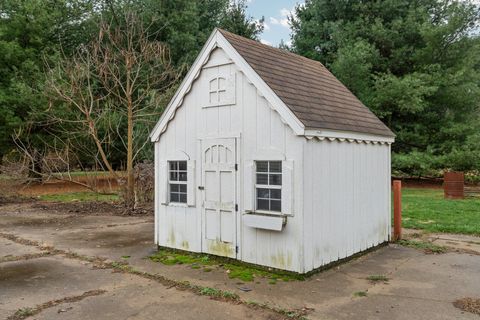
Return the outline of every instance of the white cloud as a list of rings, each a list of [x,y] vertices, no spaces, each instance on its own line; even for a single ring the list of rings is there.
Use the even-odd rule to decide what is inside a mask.
[[[270,27],[265,21],[263,25],[264,26],[264,30],[266,31],[270,30]]]
[[[289,10],[286,8],[282,8],[280,11],[280,17],[278,18],[274,17],[270,17],[270,23],[274,25],[280,25],[287,28],[290,28],[289,21],[288,17],[289,18],[291,16],[295,16],[295,12],[294,8],[290,10]]]
[[[280,11],[281,16],[284,17],[289,16],[291,14],[291,10],[285,9],[287,8],[282,8]]]
[[[271,46],[272,44],[272,43],[264,39],[262,39],[259,41],[263,44]]]
[[[280,24],[279,20],[273,17],[268,18],[270,19],[270,23],[276,25]]]

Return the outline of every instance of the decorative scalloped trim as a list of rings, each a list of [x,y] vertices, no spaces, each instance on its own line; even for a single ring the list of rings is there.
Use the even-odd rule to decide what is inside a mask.
[[[189,84],[186,90],[178,104],[178,105],[174,110],[168,120],[166,125],[159,135],[160,136],[167,130],[168,126],[169,123],[174,119],[178,109],[182,107],[183,102],[185,98],[191,90],[193,85],[203,70],[203,66],[207,64],[210,59],[211,55],[214,51],[217,48],[221,48],[216,44],[215,44],[204,61],[202,63],[200,67],[197,71],[193,78],[193,79]]]
[[[336,141],[342,143],[342,142],[363,144],[369,144],[378,145],[376,144],[383,145],[390,145],[393,143],[391,142],[373,140],[356,139],[346,138],[329,137],[323,136],[306,136],[304,137],[308,140],[313,140],[315,139],[319,141],[327,141],[332,142]]]

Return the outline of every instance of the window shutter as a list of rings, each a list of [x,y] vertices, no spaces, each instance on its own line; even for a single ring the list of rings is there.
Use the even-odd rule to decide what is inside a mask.
[[[281,204],[282,210],[281,210],[283,214],[293,214],[293,204],[294,200],[293,185],[294,181],[293,180],[293,170],[294,168],[293,161],[287,160],[282,162],[282,185],[281,198],[282,196]]]
[[[245,161],[244,176],[244,204],[243,202],[245,212],[249,212],[254,211],[255,207],[255,168],[254,161]]]
[[[166,161],[160,160],[159,163],[157,176],[158,174],[157,186],[158,190],[157,191],[157,196],[159,197],[160,203],[160,204],[164,204],[164,205],[168,203],[168,162]]]
[[[188,206],[195,206],[195,192],[196,194],[195,185],[195,160],[190,160],[188,161],[187,162],[187,202]]]

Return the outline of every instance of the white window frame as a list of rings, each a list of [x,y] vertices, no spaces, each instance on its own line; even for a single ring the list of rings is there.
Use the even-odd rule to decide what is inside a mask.
[[[281,192],[283,185],[283,172],[282,170],[283,166],[283,162],[280,160],[256,160],[255,163],[255,197],[254,195],[255,205],[254,203],[255,212],[263,213],[276,214],[282,214],[282,192]],[[272,210],[258,209],[258,199],[271,201],[272,199],[280,202],[280,210]],[[258,196],[257,189],[273,189],[280,190],[280,199],[270,198],[259,198]],[[270,174],[280,175],[281,179],[281,185],[270,185],[269,178]],[[257,174],[267,174],[267,180],[268,184],[257,184]],[[280,162],[280,172],[270,172],[270,162]],[[258,165],[257,167],[258,162],[268,162],[268,167],[267,172],[258,172]],[[270,208],[270,203],[269,206]]]
[[[220,97],[220,93],[223,92],[227,95],[227,79],[224,77],[219,76],[214,78],[209,81],[209,104],[212,105],[217,105],[221,103]],[[216,97],[217,97],[216,101],[212,101],[211,99],[212,93],[216,93]],[[223,79],[224,85],[222,88],[220,85],[220,79]],[[212,90],[212,83],[215,83],[215,86]]]
[[[168,160],[167,163],[168,185],[167,191],[168,201],[169,204],[184,205],[186,206],[188,202],[188,161],[184,160]],[[183,185],[187,186],[185,187],[186,191],[184,192],[173,192],[179,195],[181,194],[185,194],[185,202],[181,201],[172,201],[171,198],[171,186],[172,184]],[[176,171],[179,175],[180,172],[184,172],[186,176],[186,180],[185,181],[175,180],[171,180],[171,173]],[[180,170],[180,162],[185,162],[185,170]],[[170,165],[172,163],[177,163],[176,169],[175,170],[171,170]]]

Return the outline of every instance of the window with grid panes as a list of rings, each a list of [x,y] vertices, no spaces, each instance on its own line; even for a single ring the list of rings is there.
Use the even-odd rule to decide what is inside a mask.
[[[282,178],[282,161],[256,161],[256,210],[262,211],[268,211],[281,212],[281,200]]]
[[[169,202],[178,203],[187,203],[187,161],[169,161]]]
[[[217,77],[219,78],[215,78],[210,81],[210,92],[209,90],[210,98],[210,103],[215,104],[217,104],[225,100],[226,90],[226,79],[222,77]]]

